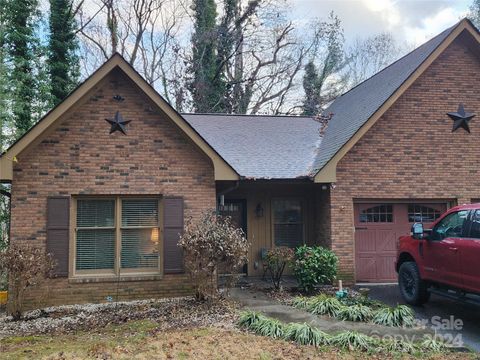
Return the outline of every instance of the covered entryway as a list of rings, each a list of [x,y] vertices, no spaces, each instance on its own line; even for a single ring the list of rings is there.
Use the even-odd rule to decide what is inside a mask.
[[[394,267],[396,256],[396,245],[398,237],[409,234],[411,226],[414,222],[423,222],[427,228],[447,209],[447,202],[443,201],[433,202],[400,202],[396,201],[372,202],[364,202],[358,201],[354,204],[355,224],[355,252],[356,282],[396,282],[396,273]]]

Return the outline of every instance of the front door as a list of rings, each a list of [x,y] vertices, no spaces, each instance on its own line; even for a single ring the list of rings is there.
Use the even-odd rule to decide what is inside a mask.
[[[464,285],[468,290],[480,293],[480,268],[479,264],[480,260],[480,210],[474,210],[471,217],[470,226],[470,230],[467,238],[462,238],[459,242],[459,257],[461,260],[461,268]]]
[[[434,228],[428,239],[422,242],[420,255],[423,257],[423,262],[425,277],[431,280],[453,285],[457,285],[462,281],[461,268],[461,263],[459,255],[459,248],[461,239],[465,236],[466,227],[464,226],[469,212],[466,210],[452,213],[443,218]]]
[[[229,216],[233,224],[242,229],[246,237],[247,235],[247,231],[246,200],[242,199],[224,199],[224,205],[219,205],[218,208],[219,214],[223,216]],[[247,274],[248,267],[246,263],[243,269],[243,273]]]

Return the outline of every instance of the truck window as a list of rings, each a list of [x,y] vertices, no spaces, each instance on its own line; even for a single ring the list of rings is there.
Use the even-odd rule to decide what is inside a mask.
[[[463,210],[461,211],[455,212],[448,215],[437,224],[433,230],[431,238],[433,240],[441,241],[442,240],[449,237],[462,237],[464,228],[464,223],[468,215],[468,210]]]
[[[469,237],[472,238],[480,239],[480,210],[475,210],[475,211],[472,217],[471,223],[471,227]]]

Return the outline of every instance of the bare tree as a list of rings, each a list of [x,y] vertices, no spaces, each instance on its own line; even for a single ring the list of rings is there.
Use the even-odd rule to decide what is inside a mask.
[[[349,48],[347,57],[348,59],[348,71],[349,85],[354,86],[376,73],[397,59],[402,50],[390,33],[383,33],[364,39],[356,39],[353,45]]]

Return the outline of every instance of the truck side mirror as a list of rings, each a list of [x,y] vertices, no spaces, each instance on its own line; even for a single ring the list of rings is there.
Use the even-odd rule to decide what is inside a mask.
[[[414,223],[412,226],[411,231],[412,237],[416,239],[422,239],[424,234],[424,230],[423,223]]]

